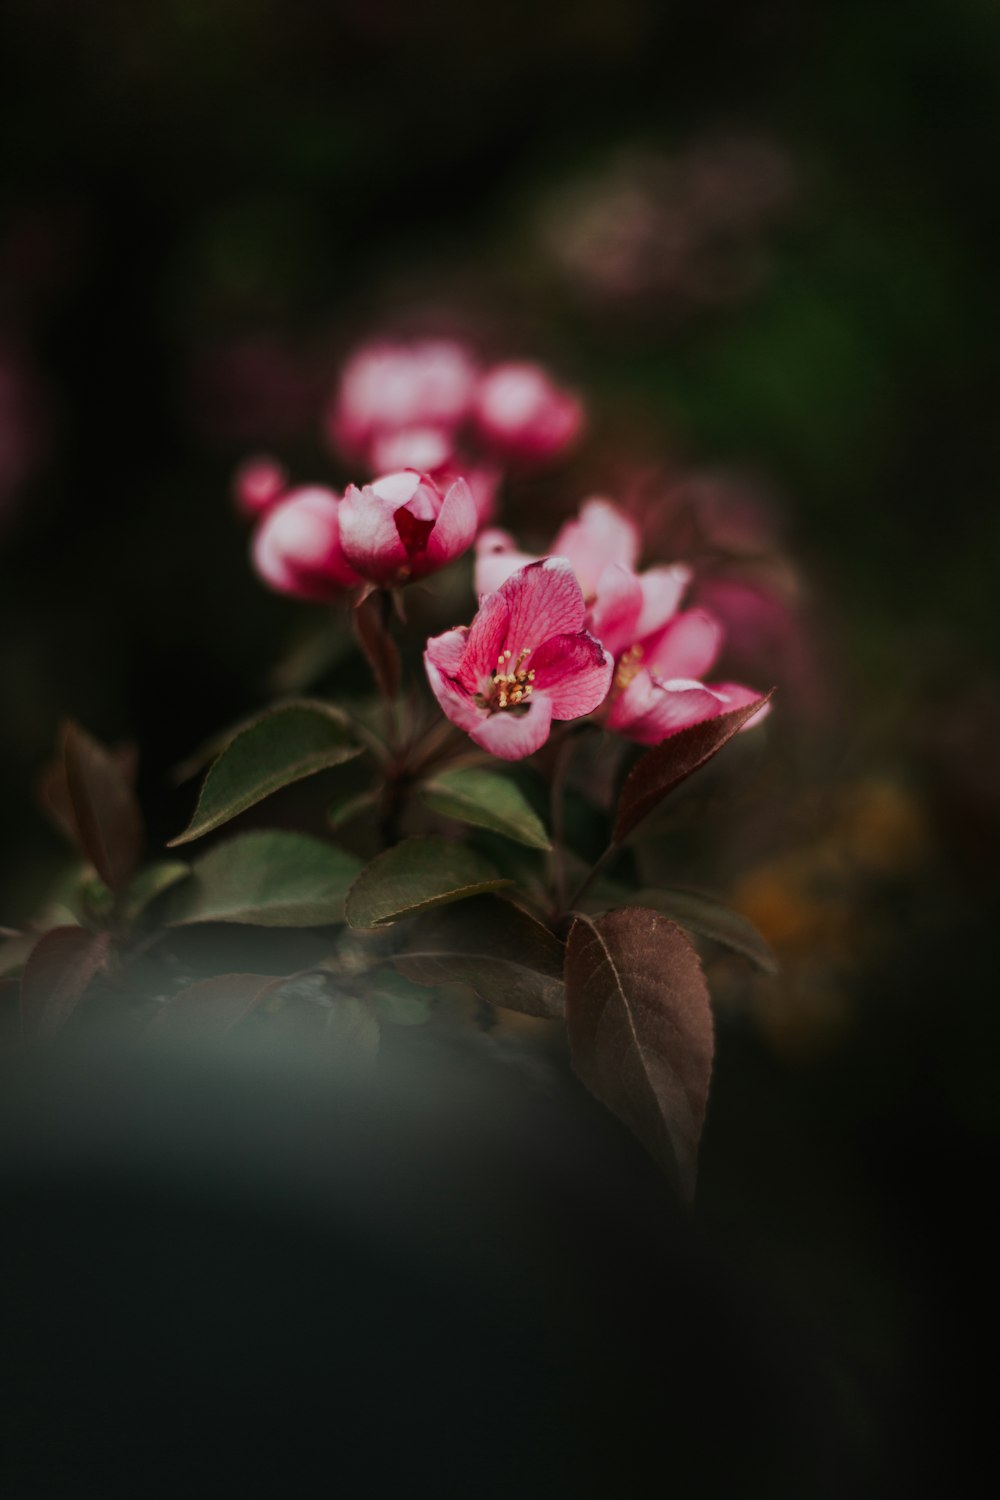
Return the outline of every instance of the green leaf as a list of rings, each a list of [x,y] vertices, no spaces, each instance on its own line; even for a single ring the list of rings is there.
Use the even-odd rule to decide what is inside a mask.
[[[548,850],[551,846],[544,825],[519,787],[507,777],[488,771],[468,769],[443,774],[421,787],[419,796],[432,811],[464,823],[485,828],[533,848]]]
[[[386,969],[382,969],[368,976],[365,985],[366,994],[379,1018],[393,1025],[406,1027],[423,1024],[430,1019],[432,1001],[425,987],[410,981],[401,973]]]
[[[155,900],[190,874],[190,865],[181,861],[161,861],[146,867],[133,878],[123,895],[120,907],[120,917],[127,926],[132,926]]]
[[[750,704],[680,730],[672,734],[641,757],[631,769],[620,794],[613,835],[617,844],[672,791],[722,749],[725,745],[772,697],[770,692]]]
[[[662,912],[687,930],[744,956],[766,973],[775,974],[780,969],[777,957],[753,924],[744,916],[717,899],[699,892],[678,888],[645,888],[632,892],[605,882],[585,905],[604,911],[625,905]]]
[[[180,884],[167,911],[167,924],[173,926],[212,922],[298,927],[325,925],[343,920],[343,898],[361,864],[356,858],[333,845],[305,835],[284,831],[252,831],[233,838],[211,849],[191,866],[191,879]]]
[[[688,1198],[693,1194],[699,1141],[705,1114],[714,1051],[712,1014],[707,988],[697,954],[679,927],[657,912],[626,908],[596,918],[578,917],[568,936],[565,971],[567,1030],[573,1068],[587,1088],[633,1132]]]
[[[467,901],[459,910],[438,912],[421,919],[412,931],[403,950],[392,959],[405,976],[423,985],[434,986],[446,983],[468,984],[483,1001],[546,1019],[561,1016],[564,1011],[563,963],[565,947],[547,928],[512,903],[488,894]]]
[[[379,855],[363,869],[348,893],[345,905],[347,920],[353,928],[371,928],[388,925],[404,917],[509,884],[484,857],[468,847],[439,838],[422,837],[408,839]]]
[[[377,791],[369,790],[333,803],[327,808],[327,821],[330,828],[335,830],[374,810],[378,804],[380,795]]]
[[[206,776],[193,818],[187,829],[168,844],[170,848],[201,837],[287,785],[351,759],[361,753],[343,715],[331,705],[305,700],[274,708],[240,731],[221,752]]]

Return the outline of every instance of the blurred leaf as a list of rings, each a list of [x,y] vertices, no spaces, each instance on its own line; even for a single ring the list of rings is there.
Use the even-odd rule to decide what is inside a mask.
[[[354,928],[370,928],[390,924],[400,918],[509,884],[484,857],[466,846],[433,837],[410,838],[377,856],[360,874],[348,893],[345,906],[348,923]]]
[[[359,1062],[370,1062],[377,1056],[380,1040],[380,1030],[377,1017],[369,1005],[354,996],[343,995],[337,997],[326,1013],[326,1039],[334,1044],[338,1058]]]
[[[75,842],[108,887],[116,893],[128,882],[138,865],[143,843],[143,827],[140,809],[120,757],[102,745],[73,721],[67,721],[63,729],[62,746],[70,813]]]
[[[547,850],[551,847],[544,825],[518,786],[507,777],[488,771],[466,769],[440,775],[420,789],[421,800],[433,811],[461,822],[489,829],[530,847]]]
[[[279,976],[238,973],[231,973],[196,982],[177,993],[160,1007],[146,1030],[158,1038],[177,1039],[194,1038],[200,1041],[222,1036],[235,1027],[263,1002],[269,993],[285,981]]]
[[[704,937],[745,957],[766,973],[775,974],[779,971],[778,958],[749,919],[717,899],[698,892],[677,888],[643,888],[634,892],[613,893],[605,887],[602,910],[608,910],[609,905],[627,905],[662,912],[688,931]],[[595,905],[600,900],[596,895],[593,899]]]
[[[349,796],[344,801],[331,803],[327,810],[327,823],[333,831],[375,809],[379,801],[379,791],[370,790],[358,794]]]
[[[697,954],[681,930],[659,913],[626,908],[596,918],[580,917],[574,923],[568,939],[565,971],[568,1036],[573,1067],[587,1088],[633,1131],[687,1198],[694,1193],[697,1153],[705,1113],[713,1055],[713,1024],[708,992]]]
[[[333,845],[308,836],[286,831],[253,831],[235,837],[215,847],[192,864],[191,879],[180,884],[166,914],[170,926],[215,922],[295,927],[324,925],[342,920],[344,895],[361,866],[356,858]]]
[[[678,731],[647,752],[635,763],[626,779],[619,798],[613,837],[619,843],[673,790],[715,755],[772,696],[770,692],[750,704]]]
[[[399,690],[401,666],[399,652],[382,616],[383,593],[377,592],[365,597],[356,604],[352,612],[352,622],[356,637],[382,696],[388,699],[395,698]]]
[[[422,919],[408,936],[406,946],[393,960],[405,976],[428,986],[457,982],[470,986],[481,999],[503,1007],[546,1018],[561,1017],[565,1008],[563,978],[564,945],[544,926],[512,903],[488,894],[471,899],[454,911],[443,911]]]
[[[378,1016],[391,1024],[406,1027],[425,1023],[430,1017],[432,1002],[424,987],[409,980],[403,974],[387,969],[381,969],[370,975],[366,985],[366,992],[372,1003]]]
[[[161,861],[145,867],[131,881],[123,895],[120,908],[120,915],[126,926],[131,926],[157,898],[190,874],[190,865],[180,861]]]
[[[0,945],[0,978],[15,973],[22,969],[33,947],[37,944],[39,937],[37,931],[10,935]]]
[[[81,927],[56,927],[38,940],[27,959],[21,981],[21,1011],[24,1040],[36,1040],[54,1035],[65,1025],[94,977],[104,964],[108,953],[110,939],[107,933],[91,933]]]
[[[189,842],[215,829],[286,785],[356,757],[361,751],[339,710],[323,703],[303,701],[274,708],[245,728],[224,748],[207,773],[192,821],[184,832],[169,842],[168,848]]]

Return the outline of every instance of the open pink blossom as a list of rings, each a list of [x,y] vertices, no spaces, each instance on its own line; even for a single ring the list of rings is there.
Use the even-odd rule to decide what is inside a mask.
[[[584,424],[584,408],[576,396],[556,385],[546,370],[538,364],[513,362],[496,365],[483,376],[476,395],[475,420],[482,438],[497,455],[512,462],[528,465],[548,460],[567,450],[579,436]]]
[[[723,634],[722,625],[704,609],[692,609],[675,615],[648,634],[637,639],[619,655],[606,720],[607,727],[643,744],[655,745],[674,732],[754,701],[761,695],[752,688],[729,682],[705,683],[702,679],[715,663],[721,649]],[[768,712],[767,706],[749,720],[746,728],[760,721]]]
[[[534,752],[547,740],[553,720],[573,720],[598,708],[608,692],[613,668],[612,657],[584,627],[585,603],[573,571],[563,559],[550,558],[529,563],[486,597],[470,627],[459,627],[428,641],[424,660],[430,684],[445,714],[477,744],[501,758],[516,761]]]
[[[584,502],[577,517],[563,524],[545,555],[565,557],[573,568],[588,603],[594,602],[600,581],[607,567],[617,563],[630,569],[634,566],[640,547],[640,535],[634,523],[610,501],[595,497]],[[538,556],[521,551],[510,532],[491,530],[481,534],[477,542],[476,590],[480,597],[498,587],[512,573]]]
[[[362,582],[346,558],[341,541],[342,503],[334,493],[321,487],[305,487],[290,492],[264,515],[254,532],[251,551],[253,565],[260,578],[272,589],[298,598],[327,602]]]
[[[250,457],[239,466],[233,478],[233,496],[238,510],[245,518],[258,519],[288,491],[288,472],[279,461],[269,455],[263,454]]]
[[[550,553],[568,558],[573,567],[588,603],[594,599],[604,569],[611,564],[620,564],[631,569],[635,567],[641,547],[641,538],[637,525],[609,500],[593,496],[582,504],[577,516],[563,524],[553,540]]]
[[[472,546],[478,525],[476,503],[465,479],[457,479],[443,492],[431,478],[414,470],[404,470],[380,477],[362,488],[352,485],[347,487],[340,511],[341,540],[349,564],[368,582],[381,586],[395,586],[424,577],[448,564]]]
[[[451,435],[470,413],[480,371],[469,351],[458,341],[441,339],[412,342],[375,342],[360,348],[346,363],[326,422],[333,446],[347,459],[377,468],[384,462],[389,469],[414,464],[426,471],[436,469],[445,459],[427,463],[426,452],[429,443],[452,448]],[[394,441],[407,443],[412,450],[404,457],[385,448]]]

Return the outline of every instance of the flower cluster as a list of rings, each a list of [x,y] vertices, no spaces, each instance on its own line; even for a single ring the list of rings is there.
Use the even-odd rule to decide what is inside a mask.
[[[637,526],[610,502],[593,498],[557,534],[544,561],[520,551],[508,533],[488,529],[477,542],[476,584],[482,605],[469,630],[453,630],[429,641],[425,661],[432,688],[447,716],[481,745],[506,759],[520,758],[538,748],[548,736],[551,720],[579,718],[598,709],[607,728],[645,745],[657,744],[673,732],[753,702],[760,694],[740,683],[703,681],[719,657],[723,642],[722,624],[705,609],[679,609],[692,573],[681,564],[635,571],[641,540]]]
[[[759,694],[738,682],[706,681],[723,648],[723,625],[709,609],[680,607],[692,574],[683,563],[637,570],[642,539],[635,521],[608,500],[592,498],[560,529],[543,557],[520,550],[510,533],[484,526],[484,507],[470,479],[445,468],[473,429],[496,455],[540,456],[567,442],[579,425],[580,407],[534,365],[504,365],[482,372],[463,345],[439,341],[412,345],[369,345],[347,364],[329,421],[334,440],[360,464],[420,454],[425,467],[399,466],[363,485],[349,484],[342,496],[322,487],[287,488],[287,475],[274,459],[251,459],[237,474],[236,498],[243,513],[256,519],[251,555],[258,574],[272,589],[321,603],[352,592],[358,600],[373,589],[395,590],[438,571],[476,545],[475,583],[481,606],[471,626],[455,628],[428,640],[424,659],[430,685],[446,716],[483,748],[504,759],[521,759],[545,743],[553,722],[596,715],[607,729],[649,746],[670,734],[754,702]]]
[[[338,455],[372,473],[411,466],[434,474],[459,471],[465,474],[479,501],[481,522],[489,519],[497,469],[532,467],[560,456],[575,442],[583,427],[584,411],[578,397],[558,386],[546,369],[536,363],[506,362],[484,367],[465,343],[439,339],[408,343],[382,342],[362,346],[347,362],[327,414],[327,436]]]

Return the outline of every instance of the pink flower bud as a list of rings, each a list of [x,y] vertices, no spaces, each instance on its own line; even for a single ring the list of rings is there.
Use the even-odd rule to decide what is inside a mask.
[[[401,457],[377,452],[378,443],[403,433],[436,432],[441,440],[446,439],[469,414],[479,372],[469,352],[459,343],[446,339],[409,344],[384,342],[367,345],[356,352],[346,363],[327,419],[328,433],[335,448],[348,460],[374,466],[400,467]],[[441,466],[414,452],[406,460],[426,471]]]
[[[429,477],[409,469],[383,476],[362,488],[349,485],[340,510],[341,539],[348,562],[365,580],[380,586],[395,586],[427,576],[455,560],[473,544],[478,524],[475,501],[466,480],[459,478],[443,492]]]
[[[503,759],[518,760],[536,751],[548,737],[553,720],[570,720],[585,716],[598,707],[608,692],[613,666],[611,657],[584,627],[585,607],[582,593],[568,562],[550,557],[521,568],[484,599],[471,626],[454,629],[428,641],[424,660],[430,684],[446,716],[483,748]]]
[[[254,533],[251,550],[253,566],[261,579],[272,589],[302,599],[326,603],[362,582],[345,557],[341,539],[342,503],[333,492],[319,487],[306,487],[294,491],[284,497],[263,516]]]
[[[529,363],[505,363],[494,367],[482,378],[476,398],[475,419],[482,438],[498,456],[526,465],[544,462],[559,455],[572,445],[582,430],[584,419],[583,405],[574,395],[557,387],[543,367]]]
[[[233,481],[233,496],[238,510],[245,518],[256,519],[270,509],[287,490],[289,477],[286,469],[274,458],[268,455],[255,455],[244,461],[236,471]]]

